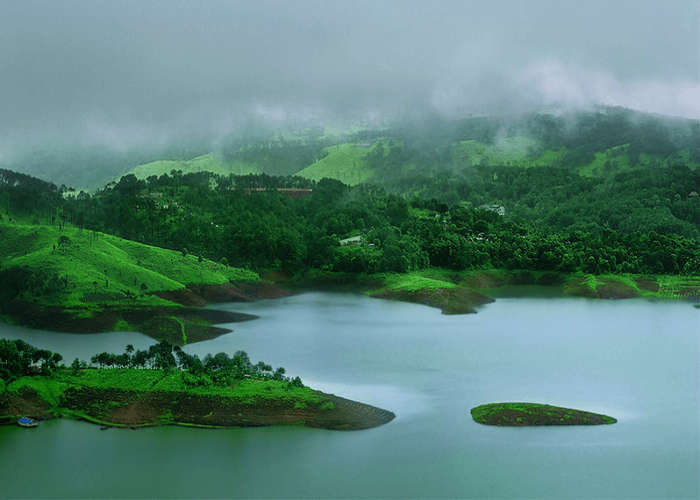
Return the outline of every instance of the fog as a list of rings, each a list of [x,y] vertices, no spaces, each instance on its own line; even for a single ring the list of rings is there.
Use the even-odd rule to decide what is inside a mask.
[[[195,137],[215,139],[255,120],[273,124],[337,127],[380,124],[404,115],[427,112],[452,117],[483,113],[510,113],[552,106],[583,106],[599,103],[700,119],[700,10],[695,0],[569,1],[554,0],[450,1],[372,0],[334,1],[145,1],[0,0],[0,159],[43,144],[104,145],[119,149]]]

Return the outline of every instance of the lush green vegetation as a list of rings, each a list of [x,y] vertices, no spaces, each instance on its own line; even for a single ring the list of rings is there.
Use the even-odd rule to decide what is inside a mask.
[[[275,369],[263,362],[252,363],[245,351],[239,351],[230,356],[226,353],[210,354],[201,360],[197,355],[191,355],[164,341],[153,345],[148,350],[135,350],[130,344],[122,354],[100,353],[92,357],[90,365],[76,358],[69,369],[59,364],[63,359],[60,354],[36,348],[20,340],[0,340],[0,380],[8,380],[8,391],[17,392],[26,386],[39,394],[42,399],[56,406],[66,388],[74,386],[147,392],[156,391],[190,392],[201,395],[234,396],[242,400],[252,401],[256,398],[279,399],[291,399],[308,403],[320,403],[319,395],[305,387],[299,377],[287,378],[283,367]]]
[[[370,151],[370,147],[363,145],[347,143],[329,147],[324,150],[326,155],[312,164],[295,174],[311,180],[318,181],[324,178],[329,178],[338,180],[348,185],[356,185],[368,181],[373,177],[373,173],[366,164],[365,159],[366,154]]]
[[[21,340],[12,340],[0,339],[0,380],[6,380],[10,382],[19,377],[39,373],[45,375],[49,375],[56,369],[58,365],[63,359],[61,354],[42,349],[39,349]]]
[[[97,354],[91,358],[91,363],[96,364],[101,368],[105,367],[130,368],[145,368],[163,370],[179,369],[183,375],[182,379],[185,385],[195,386],[230,385],[239,380],[246,378],[252,378],[260,380],[288,381],[293,387],[302,387],[301,380],[297,377],[288,380],[284,375],[286,370],[281,367],[275,370],[263,362],[253,364],[244,351],[238,351],[231,358],[225,353],[219,353],[215,355],[208,355],[202,360],[196,355],[189,355],[178,346],[174,346],[165,341],[161,341],[157,344],[153,345],[147,350],[136,350],[129,344],[122,355],[104,352]],[[76,371],[83,367],[80,361],[76,359],[71,367]]]
[[[510,403],[495,403],[478,406],[471,409],[471,415],[476,422],[489,425],[504,426],[560,425],[588,425],[611,424],[618,422],[615,418],[604,415],[578,410],[542,404],[514,402]]]
[[[199,427],[208,427],[288,424],[337,429],[357,429],[378,426],[394,418],[393,413],[316,391],[304,386],[299,378],[285,378],[283,368],[274,369],[263,362],[252,363],[245,352],[239,351],[232,356],[222,353],[206,356],[203,360],[163,341],[140,352],[128,346],[123,354],[99,353],[92,358],[93,363],[105,368],[95,368],[76,358],[70,367],[41,365],[42,375],[37,374],[39,367],[31,363],[33,359],[44,359],[42,351],[19,341],[3,341],[0,345],[0,366],[10,381],[6,388],[4,379],[0,378],[0,423],[14,423],[20,414],[37,418],[73,417],[109,426],[142,426],[175,424]]]
[[[293,271],[313,267],[352,273],[405,272],[433,266],[458,270],[486,267],[594,273],[698,274],[700,267],[698,242],[693,221],[700,209],[700,198],[689,198],[689,230],[676,233],[651,229],[630,231],[605,224],[562,225],[558,227],[534,224],[515,216],[501,216],[492,210],[475,208],[466,202],[449,205],[434,201],[388,194],[383,189],[364,185],[352,188],[335,181],[323,180],[311,185],[293,179],[262,176],[222,177],[211,174],[177,175],[143,181],[128,177],[90,197],[64,201],[60,208],[69,220],[84,226],[172,249],[188,248],[190,252],[241,267]],[[286,187],[291,184],[314,187],[311,196],[293,199],[276,192],[249,192],[249,185],[265,188]],[[361,235],[361,244],[341,246],[339,240],[350,235]],[[145,195],[161,192],[164,202],[147,204]],[[634,218],[633,211],[621,210],[619,216]],[[601,206],[611,204],[609,197],[596,202]],[[588,205],[587,212],[595,212],[595,205]],[[108,213],[119,213],[120,217],[107,217]],[[533,172],[535,168],[510,171]]]
[[[0,222],[0,274],[3,278],[2,303],[7,303],[17,298],[47,305],[61,305],[65,307],[84,308],[91,304],[106,305],[126,301],[135,305],[171,305],[173,304],[149,292],[182,289],[189,284],[220,284],[238,280],[257,280],[257,274],[245,270],[234,268],[193,255],[159,248],[92,231],[84,230],[70,226],[26,225],[6,222]]]
[[[139,176],[127,175],[92,194],[67,195],[67,190],[15,172],[0,171],[0,232],[0,273],[11,286],[3,288],[0,303],[30,296],[40,303],[79,307],[95,302],[161,305],[166,301],[149,292],[181,289],[188,284],[255,278],[251,273],[227,267],[298,274],[310,269],[361,276],[382,273],[418,273],[386,280],[385,287],[408,290],[431,289],[456,280],[430,281],[439,267],[453,273],[484,269],[523,270],[574,275],[565,286],[572,293],[593,296],[650,295],[676,297],[697,294],[700,265],[700,135],[699,123],[643,115],[620,109],[605,108],[565,115],[534,114],[510,119],[481,117],[455,121],[436,120],[333,137],[314,131],[302,136],[254,137],[226,142],[219,153],[138,169]],[[286,174],[303,171],[304,176],[228,175],[230,165],[249,165],[252,171]],[[340,244],[347,237],[360,238],[352,244]],[[336,176],[355,186],[321,177]],[[277,189],[298,189],[296,194]]]

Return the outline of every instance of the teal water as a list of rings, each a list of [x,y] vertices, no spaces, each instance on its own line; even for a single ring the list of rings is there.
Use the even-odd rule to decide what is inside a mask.
[[[308,293],[284,299],[218,306],[259,315],[261,319],[233,325],[234,333],[186,348],[199,354],[246,349],[253,359],[283,366],[313,387],[392,410],[398,417],[387,425],[366,431],[343,432],[291,427],[218,430],[175,428],[100,431],[98,426],[68,420],[45,422],[36,430],[0,426],[0,497],[209,497],[354,497],[567,498],[698,498],[699,463],[698,350],[700,311],[683,302],[603,301],[545,296],[500,298],[475,315],[447,316],[432,308],[350,294]],[[468,412],[473,405],[499,401],[543,402],[605,413],[620,419],[612,426],[546,428],[494,428],[473,423]],[[153,341],[137,333],[78,335],[37,332],[2,324],[0,336],[22,338],[39,346],[61,351],[68,360],[107,349],[119,350],[128,342],[142,348]]]

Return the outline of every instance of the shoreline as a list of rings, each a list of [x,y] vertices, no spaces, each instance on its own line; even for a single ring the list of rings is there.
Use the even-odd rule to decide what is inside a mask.
[[[85,421],[106,427],[125,428],[137,428],[167,425],[207,428],[254,427],[280,425],[296,425],[333,430],[359,430],[372,428],[390,422],[396,415],[390,411],[305,387],[272,392],[265,390],[265,381],[247,382],[261,385],[259,392],[252,395],[234,388],[227,391],[185,390],[134,390],[110,387],[82,386],[75,382],[80,377],[24,377],[21,387],[7,389],[0,396],[0,424],[13,425],[20,416],[28,416],[38,420],[69,418]]]
[[[53,331],[76,333],[99,333],[123,330],[137,331],[158,340],[165,340],[174,345],[183,345],[213,339],[233,330],[215,325],[253,320],[259,318],[255,315],[208,308],[203,306],[220,302],[250,302],[261,299],[289,296],[290,292],[269,281],[246,281],[221,284],[194,284],[182,289],[152,292],[151,294],[172,304],[155,306],[124,303],[120,304],[92,304],[77,308],[63,307],[52,305],[43,306],[27,302],[17,301],[10,305],[14,312],[5,317],[22,326]]]
[[[172,305],[109,304],[94,304],[81,308],[45,306],[22,302],[12,304],[15,310],[4,318],[23,326],[62,332],[95,333],[124,330],[138,331],[158,340],[165,340],[174,345],[183,345],[216,338],[233,330],[215,325],[253,320],[258,316],[203,307],[210,304],[226,302],[245,302],[284,297],[306,290],[337,290],[363,293],[371,297],[420,304],[440,309],[443,314],[474,314],[480,306],[496,301],[499,289],[510,286],[552,286],[566,296],[608,299],[645,298],[700,301],[700,276],[600,275],[538,271],[492,269],[460,271],[432,268],[410,273],[359,274],[327,272],[314,269],[304,271],[292,277],[281,275],[270,280],[250,281],[235,281],[223,284],[193,284],[181,289],[151,292],[152,296]]]

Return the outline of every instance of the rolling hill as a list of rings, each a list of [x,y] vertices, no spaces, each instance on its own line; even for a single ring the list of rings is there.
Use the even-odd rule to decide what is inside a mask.
[[[346,143],[326,148],[324,157],[305,168],[295,174],[308,179],[316,181],[326,178],[336,179],[348,185],[356,185],[371,180],[374,174],[373,170],[369,168],[365,159],[366,154],[371,151],[372,147],[366,144],[359,144]]]
[[[257,274],[243,269],[234,268],[192,255],[134,242],[110,235],[76,228],[12,223],[0,222],[0,275],[3,285],[0,295],[0,310],[8,320],[35,327],[77,331],[96,331],[127,329],[139,330],[157,336],[165,331],[176,334],[174,341],[185,344],[187,336],[203,335],[209,330],[206,316],[182,306],[180,298],[192,299],[194,294],[186,287],[196,285],[225,285],[233,281],[257,281]]]

